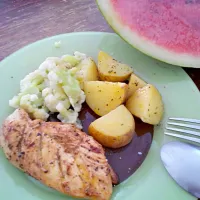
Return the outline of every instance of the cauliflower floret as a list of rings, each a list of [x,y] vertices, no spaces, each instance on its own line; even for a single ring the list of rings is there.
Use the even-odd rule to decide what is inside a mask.
[[[76,112],[80,112],[80,111],[82,107],[82,103],[85,102],[85,98],[86,98],[84,93],[82,90],[80,93],[79,100],[76,102],[73,98],[69,97],[69,100],[72,106]]]
[[[32,114],[34,119],[41,119],[46,121],[48,119],[49,115],[47,112],[48,111],[44,108],[40,108],[42,109],[35,109],[33,113]]]
[[[44,103],[47,108],[52,112],[59,112],[56,107],[59,103],[62,103],[66,110],[67,109],[70,107],[70,102],[68,98],[64,92],[63,92],[62,88],[58,87],[55,89],[47,88],[43,90],[42,95],[44,99]]]
[[[59,120],[60,119],[63,123],[76,123],[76,121],[78,117],[78,113],[70,109],[69,110],[65,109],[64,105],[60,102],[57,106],[58,107],[56,107],[59,112],[59,115],[57,116]]]
[[[49,94],[44,98],[44,103],[47,108],[52,112],[57,112],[56,105],[57,107],[58,101],[54,96],[55,95]]]
[[[9,101],[9,106],[10,106],[14,108],[19,108],[20,100],[19,96],[15,96],[10,100]]]
[[[29,74],[23,79],[20,82],[20,88],[21,92],[23,92],[31,87],[33,87],[42,83],[44,79],[43,78],[39,73],[38,69],[37,71],[36,69],[35,71]]]
[[[41,75],[45,78],[47,77],[48,73],[56,68],[56,62],[51,60],[52,59],[46,59],[39,67],[39,69],[38,69]]]
[[[74,67],[80,63],[80,60],[78,59],[74,56],[69,55],[65,55],[61,57],[61,61],[66,62],[64,63],[69,63],[71,67],[70,68]]]
[[[78,52],[79,51],[75,51],[74,53],[74,57],[78,60],[81,60],[79,61],[86,59],[87,58],[86,54]]]
[[[67,99],[68,101],[68,96],[67,96],[62,88],[62,87],[59,86],[57,87],[53,90],[53,92],[55,96],[58,100],[66,100]]]
[[[45,97],[49,94],[53,93],[52,92],[52,89],[50,88],[46,88],[42,90],[42,96]]]
[[[35,94],[37,96],[40,92],[38,88],[36,87],[29,87],[31,88],[27,88],[25,91],[21,92],[16,96],[15,96],[10,100],[9,101],[9,105],[14,108],[18,108],[20,107],[20,103],[21,97],[27,94]]]
[[[40,108],[37,108],[37,106],[34,101],[32,101],[33,99],[37,100],[38,100],[38,96],[37,99],[35,97],[35,95],[32,95],[28,94],[23,96],[22,95],[20,102],[20,107],[27,111],[32,117],[38,119],[47,120],[48,116],[49,118],[48,109],[47,111],[44,107]]]
[[[78,128],[82,129],[82,126],[80,120],[78,118],[78,112],[74,110],[71,109],[67,110],[63,104],[63,103],[60,102],[57,106],[58,107],[56,107],[59,112],[59,113],[57,117],[61,122],[66,123],[70,123],[75,124]]]
[[[55,88],[59,82],[59,81],[58,77],[54,71],[52,71],[48,73],[48,76],[49,84],[51,88]]]
[[[30,96],[30,101],[33,102],[37,100],[38,100],[38,96],[35,94],[31,95]]]
[[[56,84],[57,84],[59,80],[58,77],[54,71],[52,71],[48,73],[48,80],[53,83]]]

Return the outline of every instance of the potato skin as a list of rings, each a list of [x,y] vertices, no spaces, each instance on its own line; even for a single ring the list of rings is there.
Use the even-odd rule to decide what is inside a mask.
[[[98,69],[100,80],[104,81],[117,82],[122,82],[128,79],[133,71],[131,67],[125,64],[119,62],[114,59],[109,55],[106,53],[102,51],[100,51],[98,55]]]
[[[132,115],[124,105],[121,105],[117,107],[117,108],[106,115],[98,119],[91,123],[88,130],[89,134],[93,136],[96,140],[104,146],[112,148],[118,148],[127,145],[132,139],[135,132],[135,121],[133,116]]]
[[[132,139],[134,134],[134,129],[130,130],[131,131],[122,136],[112,136],[104,135],[100,132],[95,129],[92,125],[90,125],[88,130],[89,134],[95,138],[99,143],[106,147],[113,148],[119,148],[124,146],[131,142]]]

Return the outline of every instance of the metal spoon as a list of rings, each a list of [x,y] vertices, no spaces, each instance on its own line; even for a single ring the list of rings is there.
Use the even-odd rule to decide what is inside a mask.
[[[191,144],[180,142],[171,142],[169,143],[164,145],[161,150],[161,158],[165,167],[174,180],[185,190],[194,196],[198,198],[200,198],[200,147]]]

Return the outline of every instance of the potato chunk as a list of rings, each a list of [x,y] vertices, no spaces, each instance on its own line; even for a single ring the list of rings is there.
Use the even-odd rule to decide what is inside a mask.
[[[134,92],[139,88],[144,87],[147,83],[141,79],[141,78],[134,74],[132,74],[129,81],[128,88],[128,93],[127,98],[129,98],[133,93]]]
[[[94,81],[98,80],[98,72],[97,67],[93,59],[89,57],[85,59],[77,66],[78,70],[76,74],[80,84],[81,89],[85,88],[84,87],[84,82],[87,81]]]
[[[124,105],[121,105],[106,115],[98,119],[91,123],[88,130],[90,135],[91,135],[100,143],[104,146],[112,148],[118,148],[126,145],[131,141],[134,134],[135,128],[135,123],[134,119],[132,115],[127,109]]]
[[[84,87],[84,89],[86,97],[86,101],[88,105],[97,115],[102,116],[108,113],[120,105],[125,101],[127,93],[127,88],[128,88],[127,84],[123,83],[118,83],[99,81],[88,81],[90,82],[85,82]]]
[[[127,65],[120,63],[114,59],[109,55],[106,53],[102,51],[100,51],[98,55],[98,66],[99,76],[101,80],[106,81],[117,82],[121,82],[127,80],[133,71],[131,67]]]
[[[126,106],[130,112],[134,115],[138,117],[144,122],[154,125],[158,124],[161,121],[163,113],[163,105],[162,98],[159,92],[153,85],[148,84],[142,88],[140,88],[134,92],[132,96],[127,100],[126,105]]]

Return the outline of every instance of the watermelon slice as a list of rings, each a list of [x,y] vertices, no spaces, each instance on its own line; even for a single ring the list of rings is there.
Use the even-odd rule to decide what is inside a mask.
[[[187,67],[191,67],[200,68],[200,0],[97,0],[98,5],[105,18],[114,30],[125,40],[133,46],[144,53],[157,59],[172,64]]]

